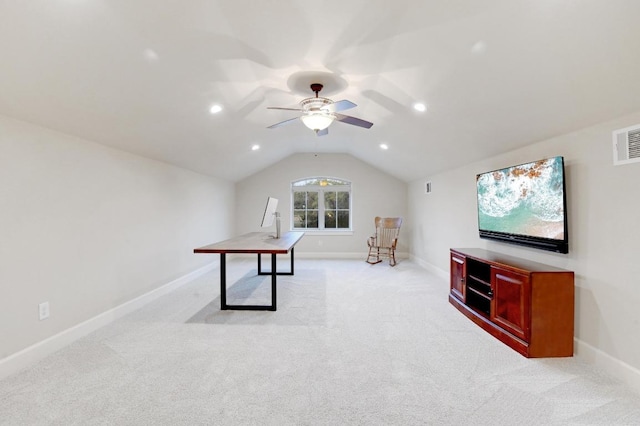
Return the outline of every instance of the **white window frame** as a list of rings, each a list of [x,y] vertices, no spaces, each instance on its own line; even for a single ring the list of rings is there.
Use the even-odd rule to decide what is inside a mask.
[[[291,208],[290,215],[291,220],[290,229],[294,231],[302,231],[316,235],[353,235],[353,200],[352,183],[346,179],[327,176],[312,176],[298,179],[291,182],[290,201]],[[324,226],[325,201],[324,196],[325,192],[349,192],[349,228],[337,228],[325,229]],[[294,195],[295,191],[318,192],[318,228],[296,228],[294,225],[295,214]],[[296,183],[309,180],[321,180],[326,179],[342,181],[346,185],[309,185],[295,186]]]

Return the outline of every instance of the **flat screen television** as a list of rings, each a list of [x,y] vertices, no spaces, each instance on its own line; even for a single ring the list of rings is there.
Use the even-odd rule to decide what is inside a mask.
[[[568,236],[564,164],[564,157],[559,156],[483,173],[476,175],[477,191],[477,205],[479,234],[481,238],[494,240],[562,253],[568,253]]]

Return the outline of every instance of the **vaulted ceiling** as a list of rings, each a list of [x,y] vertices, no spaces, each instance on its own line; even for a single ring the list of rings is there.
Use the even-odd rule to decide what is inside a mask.
[[[316,2],[291,0],[0,0],[0,114],[235,182],[296,152],[346,152],[403,180],[409,181],[640,110],[640,0],[325,0]],[[268,106],[297,107],[299,101],[313,95],[308,86],[316,81],[326,85],[321,94],[334,100],[348,99],[359,106],[343,112],[375,123],[369,130],[334,121],[327,136],[318,137],[298,120],[286,126],[268,130],[269,125],[297,116],[296,111],[268,110]],[[426,103],[426,113],[412,109],[415,102]],[[213,104],[223,108],[217,115],[209,112]]]

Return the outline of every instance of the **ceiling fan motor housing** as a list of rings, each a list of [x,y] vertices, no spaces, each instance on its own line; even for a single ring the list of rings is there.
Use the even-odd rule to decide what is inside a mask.
[[[333,104],[333,101],[327,98],[317,97],[315,98],[308,98],[301,101],[300,104],[301,107],[304,112],[315,112],[313,111],[322,112],[328,112],[323,110],[323,108],[329,105]]]
[[[302,110],[306,113],[315,112],[328,114],[328,111],[322,111],[322,108],[334,103],[329,98],[319,97],[318,94],[322,89],[323,85],[319,83],[312,83],[310,86],[311,90],[316,94],[315,98],[308,98],[301,101],[300,103]]]

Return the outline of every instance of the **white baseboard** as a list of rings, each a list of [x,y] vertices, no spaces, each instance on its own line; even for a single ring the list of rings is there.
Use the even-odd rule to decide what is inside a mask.
[[[47,356],[61,349],[77,340],[106,325],[134,311],[168,293],[216,268],[220,262],[215,261],[138,297],[100,314],[48,338],[0,360],[0,379],[7,377],[43,359]]]
[[[362,259],[366,259],[366,253],[363,254],[359,253],[333,252],[296,252],[294,257],[301,259]]]
[[[306,252],[300,253],[296,252],[295,255],[296,258],[307,259],[359,259],[363,260],[363,261],[367,259],[367,252],[356,253],[350,252]],[[395,256],[397,260],[398,259],[409,259],[409,254],[401,252],[396,252]]]
[[[592,365],[624,383],[634,390],[636,393],[640,394],[640,370],[618,359],[613,357],[598,349],[576,338],[574,341],[574,355],[587,363]]]
[[[360,259],[364,261],[367,259],[368,252],[353,253],[355,252],[295,252],[295,258],[298,259]],[[253,254],[230,254],[226,256],[228,260],[239,258],[253,258],[257,255]],[[396,252],[395,257],[398,259],[410,259],[410,255],[405,252]],[[268,258],[266,253],[263,257],[263,262]],[[280,255],[277,259],[281,259]],[[286,259],[286,256],[281,258]]]
[[[411,260],[430,272],[433,273],[442,279],[448,282],[450,278],[449,272],[441,269],[421,259],[411,255]]]

